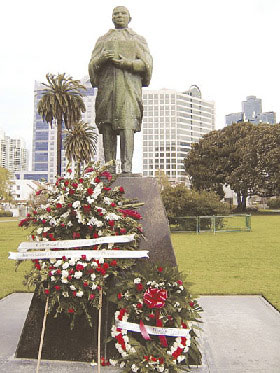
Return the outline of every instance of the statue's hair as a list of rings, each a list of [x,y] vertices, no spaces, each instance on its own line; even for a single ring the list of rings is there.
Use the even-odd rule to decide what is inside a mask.
[[[121,6],[116,6],[113,10],[113,14],[115,10],[115,9],[119,8],[123,8],[126,9],[127,13],[128,12],[129,17],[131,17],[130,14],[129,10],[124,6],[120,5]]]

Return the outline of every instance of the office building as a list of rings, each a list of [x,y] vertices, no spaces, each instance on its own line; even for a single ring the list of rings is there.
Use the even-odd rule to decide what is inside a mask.
[[[24,140],[20,138],[13,138],[6,135],[4,131],[0,130],[0,155],[1,167],[5,168],[9,170],[12,175],[16,172],[25,171],[28,169],[28,152]]]
[[[215,104],[211,101],[207,101],[203,99],[199,88],[195,85],[185,92],[178,92],[174,90],[163,89],[161,90],[147,90],[143,91],[144,113],[142,128],[143,150],[143,176],[156,176],[158,170],[163,171],[168,177],[170,181],[177,182],[187,182],[187,178],[185,174],[184,162],[192,143],[198,142],[201,137],[207,133],[215,129]]]
[[[250,122],[254,124],[266,123],[271,124],[276,124],[276,113],[271,111],[262,113],[262,100],[253,96],[248,96],[245,101],[242,101],[242,112],[238,113],[232,113],[225,116],[226,126],[233,124],[231,123],[244,122]]]
[[[35,81],[34,98],[34,116],[33,133],[32,156],[32,170],[36,172],[39,171],[47,175],[47,180],[54,183],[56,175],[56,165],[57,161],[56,156],[56,129],[55,120],[52,129],[48,123],[43,121],[42,117],[38,114],[37,109],[38,102],[42,96],[42,89],[46,88],[41,84]],[[88,76],[80,81],[86,87],[86,91],[84,93],[84,101],[86,108],[86,112],[82,114],[82,120],[83,120],[94,127],[96,133],[98,133],[95,123],[94,100],[95,102],[94,90],[91,85]],[[62,149],[62,173],[64,172],[67,164],[64,149]],[[97,148],[97,153],[94,160],[100,159],[100,144],[98,141]],[[65,131],[64,129],[63,138],[65,137]]]

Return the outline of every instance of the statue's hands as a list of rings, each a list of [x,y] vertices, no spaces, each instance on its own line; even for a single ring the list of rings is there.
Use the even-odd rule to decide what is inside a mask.
[[[125,57],[121,55],[119,59],[114,58],[111,60],[115,66],[119,68],[124,69],[130,70],[132,68],[132,64],[133,62]]]
[[[113,51],[109,50],[104,50],[101,54],[99,61],[100,64],[103,64],[109,61],[112,61],[114,59],[115,55]]]

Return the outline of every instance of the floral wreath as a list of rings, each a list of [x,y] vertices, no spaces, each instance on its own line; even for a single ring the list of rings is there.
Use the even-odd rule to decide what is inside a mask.
[[[30,238],[34,241],[49,241],[91,238],[95,239],[106,236],[118,236],[130,234],[134,234],[134,241],[124,244],[101,244],[85,248],[95,250],[117,250],[121,249],[130,250],[135,250],[142,235],[142,228],[139,222],[141,215],[133,209],[134,202],[124,198],[124,190],[122,186],[111,187],[115,179],[108,170],[110,164],[101,167],[97,164],[86,168],[82,176],[75,177],[71,169],[68,169],[65,177],[59,177],[54,185],[48,184],[42,184],[42,188],[36,192],[36,197],[39,201],[40,205],[29,213],[26,218],[20,221],[19,227],[33,227]],[[70,258],[34,260],[34,267],[27,276],[27,285],[36,285],[40,296],[49,298],[49,310],[56,308],[57,313],[63,312],[69,315],[74,315],[85,312],[90,323],[91,319],[88,310],[93,307],[98,307],[100,291],[107,292],[107,277],[118,276],[122,269],[129,267],[136,262],[131,259],[88,259],[85,255],[75,258]]]
[[[201,358],[196,339],[195,329],[200,317],[199,313],[202,309],[187,291],[176,268],[163,268],[146,263],[141,266],[141,272],[126,274],[118,285],[119,291],[117,295],[119,308],[115,313],[115,323],[111,330],[111,337],[115,342],[115,346],[122,358],[115,360],[110,360],[111,364],[120,366],[126,372],[148,372],[152,371],[165,372],[177,372],[183,363],[187,369],[191,359],[197,363]],[[163,328],[171,328],[184,331],[181,336],[153,335],[148,335],[149,326]],[[139,325],[139,333],[129,331],[130,325]],[[112,301],[114,295],[110,295]],[[127,328],[121,327],[126,325]]]

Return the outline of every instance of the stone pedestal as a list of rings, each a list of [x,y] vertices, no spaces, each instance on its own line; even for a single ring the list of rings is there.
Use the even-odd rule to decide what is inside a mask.
[[[143,227],[146,239],[141,241],[139,250],[149,250],[149,256],[151,261],[164,265],[176,266],[176,261],[175,256],[171,242],[168,222],[160,196],[159,190],[156,179],[152,178],[136,177],[119,177],[113,185],[120,185],[124,187],[126,197],[135,199],[145,204],[137,209],[144,219],[140,221]],[[47,318],[46,329],[42,354],[43,359],[78,361],[91,361],[94,357],[96,360],[97,348],[97,335],[98,315],[96,310],[93,310],[94,324],[91,329],[85,317],[77,317],[74,329],[70,330],[70,319],[64,315],[60,315],[55,319],[51,313]],[[16,357],[21,358],[37,358],[45,304],[41,300],[35,292],[31,304],[18,346],[16,353]],[[102,335],[104,340],[109,336],[111,324],[115,310],[114,305],[110,304],[106,305],[106,300],[103,309],[103,325]],[[107,355],[111,356],[113,350],[108,344],[107,349]],[[104,355],[105,351],[101,353]]]

